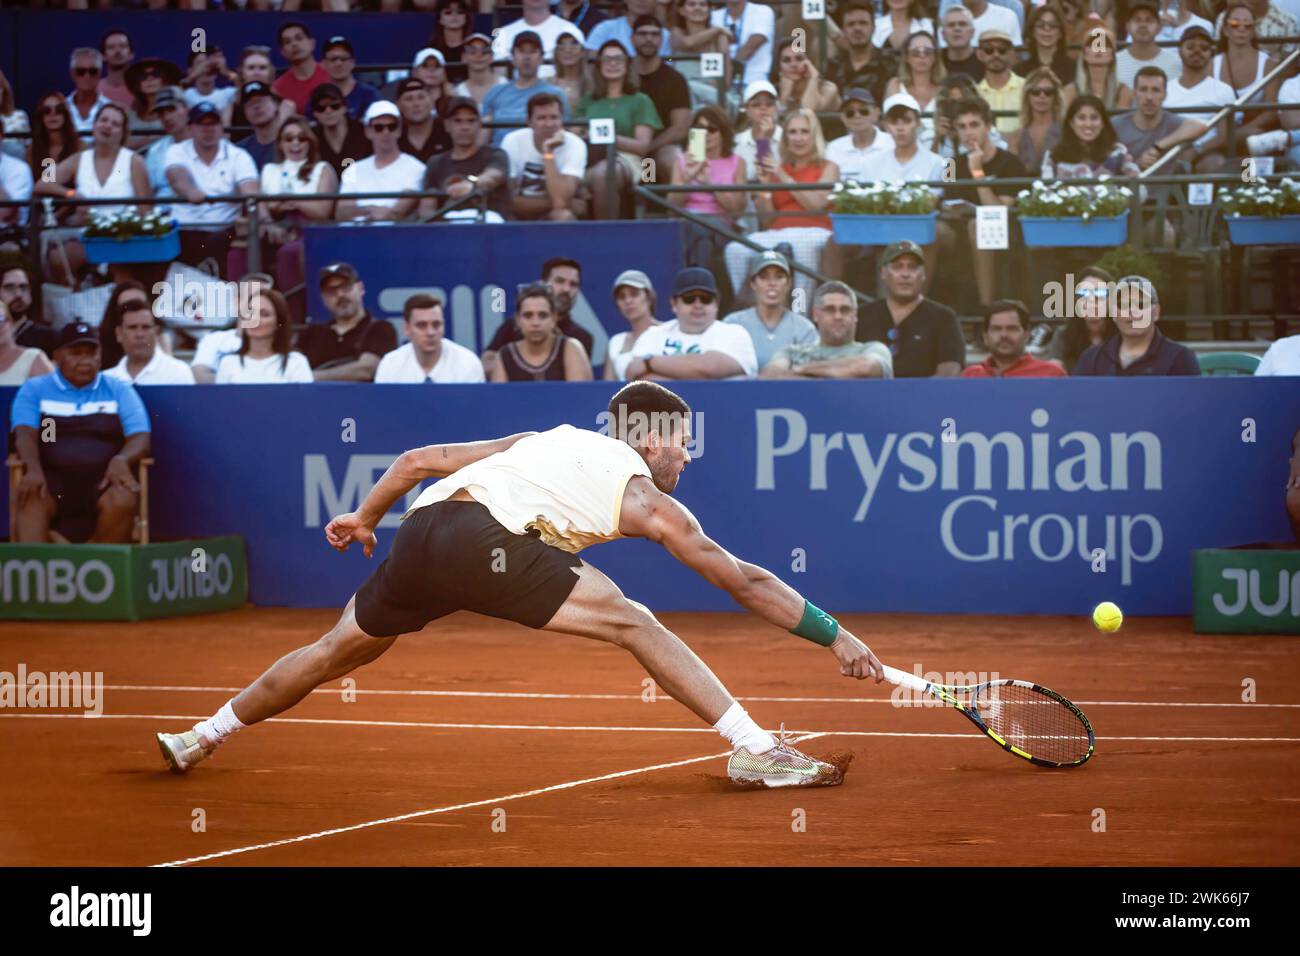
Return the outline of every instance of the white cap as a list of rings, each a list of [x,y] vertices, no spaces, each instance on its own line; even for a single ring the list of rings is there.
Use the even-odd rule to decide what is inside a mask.
[[[776,89],[772,83],[766,80],[757,80],[751,82],[745,87],[743,99],[743,103],[746,104],[755,96],[760,93],[767,93],[775,99],[778,98]]]
[[[430,57],[436,58],[443,67],[446,63],[445,58],[441,51],[431,47],[427,47],[419,51],[416,55],[412,63],[412,67],[417,67]]]
[[[390,116],[400,119],[401,114],[397,106],[390,101],[381,99],[374,102],[368,107],[364,115],[363,123],[368,126],[374,119],[385,116]]]
[[[882,115],[887,116],[894,107],[902,106],[914,110],[918,115],[922,112],[920,105],[914,96],[906,92],[900,92],[886,98],[882,108]]]

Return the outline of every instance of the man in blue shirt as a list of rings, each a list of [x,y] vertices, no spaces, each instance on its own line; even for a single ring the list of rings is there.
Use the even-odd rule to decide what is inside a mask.
[[[523,31],[514,38],[512,49],[512,61],[515,72],[515,81],[490,88],[484,98],[481,111],[485,122],[516,122],[519,128],[527,125],[527,103],[532,96],[545,92],[559,96],[566,119],[571,114],[565,92],[540,78],[538,74],[542,61],[542,39],[534,31]],[[492,145],[499,148],[503,139],[513,128],[499,127],[492,130]]]
[[[1083,376],[1201,375],[1201,370],[1195,354],[1188,348],[1167,338],[1156,328],[1161,312],[1157,291],[1149,279],[1138,275],[1128,275],[1118,281],[1112,294],[1114,305],[1114,318],[1119,334],[1104,342],[1090,347],[1081,355],[1070,375]]]
[[[606,20],[595,26],[587,35],[586,46],[588,50],[599,50],[602,45],[612,39],[620,41],[631,57],[634,51],[633,37],[635,20],[641,15],[655,15],[655,0],[625,0],[625,14],[621,17]],[[670,31],[664,29],[659,52],[660,56],[668,57],[672,55]]]
[[[150,450],[150,424],[144,407],[132,384],[100,374],[100,349],[97,331],[81,321],[63,327],[54,354],[55,372],[27,380],[18,391],[10,408],[15,449],[25,468],[17,489],[17,510],[13,540],[25,543],[46,543],[52,540],[105,543],[129,543],[138,506],[139,487],[133,472]]]

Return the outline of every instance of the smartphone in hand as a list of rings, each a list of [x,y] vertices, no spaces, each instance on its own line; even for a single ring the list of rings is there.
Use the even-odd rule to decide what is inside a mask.
[[[690,128],[688,136],[688,158],[694,163],[702,163],[707,161],[707,142],[708,130],[701,128]]]

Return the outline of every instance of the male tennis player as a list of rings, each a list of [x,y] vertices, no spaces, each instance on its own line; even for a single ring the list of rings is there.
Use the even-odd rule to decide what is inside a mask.
[[[738,559],[707,537],[690,511],[670,496],[689,458],[691,408],[678,395],[652,382],[636,382],[623,387],[610,401],[610,435],[563,425],[542,433],[522,433],[491,441],[424,447],[401,454],[355,512],[335,517],[324,530],[330,545],[343,552],[355,541],[369,558],[376,544],[374,529],[393,504],[426,478],[439,477],[405,514],[389,554],[349,602],[336,626],[315,643],[287,654],[212,717],[185,733],[156,735],[163,754],[175,773],[190,770],[234,732],[287,710],[320,686],[382,656],[400,634],[414,633],[441,616],[464,609],[542,629],[609,641],[630,651],[663,689],[716,729],[734,747],[727,774],[737,785],[774,787],[840,784],[843,770],[807,756],[760,728],[703,662],[642,605],[628,599],[608,577],[575,554],[592,543],[639,536],[662,544],[672,555],[769,622],[829,648],[845,677],[883,679],[882,665],[864,644],[768,571]]]

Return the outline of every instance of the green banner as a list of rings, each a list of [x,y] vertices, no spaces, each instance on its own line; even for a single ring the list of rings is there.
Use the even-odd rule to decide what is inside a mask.
[[[1216,549],[1195,551],[1193,555],[1194,629],[1197,633],[1256,634],[1300,634],[1300,549],[1285,550]]]
[[[242,606],[247,596],[247,565],[242,537],[235,536],[140,545],[44,545],[0,544],[0,619],[131,620],[213,612]]]

